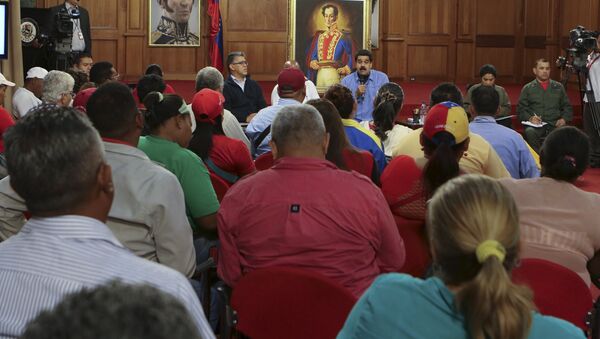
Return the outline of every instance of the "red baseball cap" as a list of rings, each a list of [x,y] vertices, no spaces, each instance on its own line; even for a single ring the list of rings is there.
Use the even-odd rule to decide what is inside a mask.
[[[433,106],[426,115],[422,134],[434,142],[436,142],[436,135],[442,131],[450,133],[454,138],[455,144],[459,144],[469,137],[469,123],[467,115],[464,109],[459,105],[450,101],[446,101]]]
[[[288,68],[284,69],[279,73],[277,81],[278,87],[278,92],[280,95],[282,91],[291,91],[296,92],[305,87],[305,78],[304,74],[300,69],[294,68]]]
[[[88,101],[92,95],[96,90],[96,87],[92,87],[78,92],[74,98],[73,103],[73,107],[85,113],[86,113],[86,106]]]
[[[197,122],[209,122],[214,124],[217,117],[223,113],[225,98],[220,92],[205,88],[195,94],[192,100],[192,111]]]

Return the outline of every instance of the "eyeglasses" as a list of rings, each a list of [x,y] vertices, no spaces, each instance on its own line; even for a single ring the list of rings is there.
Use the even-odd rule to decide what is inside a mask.
[[[243,65],[247,66],[248,64],[248,62],[246,61],[239,61],[241,62],[231,63],[234,65]]]

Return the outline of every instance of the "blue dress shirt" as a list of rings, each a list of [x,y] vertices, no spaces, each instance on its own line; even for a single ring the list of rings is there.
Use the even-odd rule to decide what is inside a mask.
[[[302,104],[294,99],[284,98],[280,98],[277,105],[266,107],[260,110],[254,118],[250,122],[245,131],[249,139],[250,139],[253,157],[256,157],[270,151],[269,141],[271,140],[271,132],[267,135],[256,149],[254,145],[256,140],[265,129],[271,125],[276,116],[283,107],[290,105]]]
[[[360,97],[356,98],[356,92],[360,84],[358,74],[356,71],[343,78],[341,84],[350,89],[358,104],[357,110],[355,118],[360,121],[364,120],[369,121],[373,120],[372,115],[373,109],[374,111],[373,102],[379,89],[384,84],[389,82],[388,76],[384,73],[376,70],[371,70],[369,77],[366,83],[366,92]]]
[[[496,123],[494,117],[488,116],[478,116],[470,123],[469,128],[471,132],[479,135],[490,143],[501,159],[511,176],[516,179],[540,177],[540,173],[533,157],[523,138],[518,133],[511,129]]]

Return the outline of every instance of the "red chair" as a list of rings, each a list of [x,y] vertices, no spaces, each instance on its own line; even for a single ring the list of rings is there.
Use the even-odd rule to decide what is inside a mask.
[[[214,190],[217,196],[219,202],[221,202],[226,193],[229,188],[229,186],[226,181],[222,179],[218,176],[215,174],[211,172],[209,172],[210,176],[210,179]]]
[[[566,320],[586,331],[588,327],[585,323],[587,312],[591,310],[593,305],[593,301],[589,286],[574,272],[560,265],[546,260],[529,258],[521,260],[521,265],[512,270],[512,280],[517,283],[529,286],[534,293],[534,302],[541,314],[552,316]]]
[[[258,171],[260,171],[268,169],[272,167],[274,163],[274,161],[273,156],[271,152],[268,152],[261,155],[255,159],[255,166]]]
[[[355,297],[345,288],[339,284],[319,274],[299,269],[274,267],[256,270],[249,273],[240,280],[232,291],[231,304],[237,315],[237,323],[236,330],[254,339],[286,338],[291,339],[299,338],[324,339],[334,338],[342,327],[349,313],[356,301]]]
[[[425,222],[422,220],[413,220],[394,215],[397,227],[404,243],[406,254],[405,264],[400,271],[411,275],[415,277],[423,277],[431,264],[432,260],[430,252],[430,248],[428,242],[425,232]]]

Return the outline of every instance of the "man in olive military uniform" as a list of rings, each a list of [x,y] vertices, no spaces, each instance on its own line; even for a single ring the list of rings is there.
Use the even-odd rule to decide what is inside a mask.
[[[162,14],[155,31],[152,32],[151,38],[152,44],[168,45],[199,45],[199,36],[189,31],[189,27],[188,23],[194,6],[194,0],[156,0],[162,9]]]
[[[539,152],[542,140],[546,135],[554,129],[565,125],[572,120],[572,108],[565,90],[561,83],[550,79],[550,63],[545,59],[538,59],[533,69],[536,79],[525,85],[522,90],[519,100],[517,110],[519,117],[521,121],[528,121],[533,124],[539,125],[546,123],[543,127],[537,127],[525,126],[525,139],[536,152]]]
[[[480,69],[481,83],[473,85],[469,88],[463,104],[466,112],[469,113],[472,100],[472,94],[477,87],[484,86],[489,86],[494,88],[498,94],[500,103],[499,110],[495,117],[496,118],[506,117],[511,115],[511,105],[509,97],[505,89],[502,87],[496,84],[497,70],[492,64],[485,64]],[[512,123],[511,119],[503,119],[497,122],[507,128],[512,128]]]

